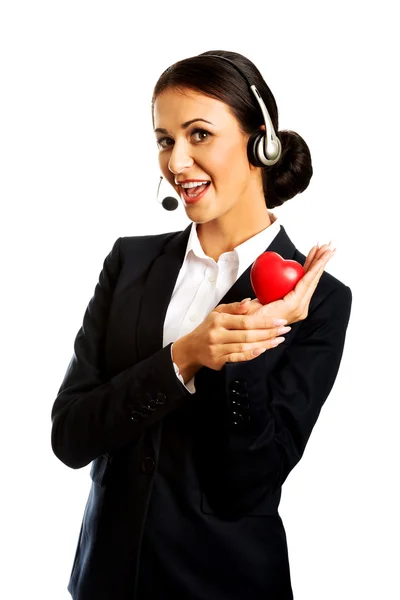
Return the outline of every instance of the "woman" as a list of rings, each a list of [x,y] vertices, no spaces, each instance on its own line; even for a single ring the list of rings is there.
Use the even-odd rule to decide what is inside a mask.
[[[161,172],[178,193],[191,223],[183,232],[119,238],[106,259],[74,346],[74,354],[52,409],[52,448],[60,460],[74,469],[92,463],[92,484],[85,511],[68,589],[75,600],[191,599],[202,600],[286,600],[293,598],[285,532],[278,510],[283,482],[300,459],[320,411],[334,383],[339,368],[351,306],[351,289],[323,269],[334,252],[328,245],[314,246],[306,257],[298,251],[270,209],[306,189],[312,174],[310,153],[303,139],[293,132],[279,132],[276,102],[258,70],[248,59],[236,53],[217,51],[180,61],[165,71],[155,86],[152,108]],[[304,264],[305,274],[293,291],[281,300],[262,306],[254,296],[249,277],[252,262],[267,249]]]

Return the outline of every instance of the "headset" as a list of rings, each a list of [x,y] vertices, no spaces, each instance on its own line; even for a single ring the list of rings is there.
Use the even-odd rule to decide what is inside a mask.
[[[278,162],[281,156],[282,150],[281,143],[275,132],[271,119],[266,106],[255,84],[253,84],[239,67],[231,60],[223,56],[212,54],[203,54],[197,56],[206,57],[211,57],[220,59],[230,63],[245,80],[250,90],[254,95],[263,115],[266,131],[259,130],[252,134],[249,139],[247,149],[247,155],[250,163],[258,167],[272,166]],[[175,210],[178,206],[178,201],[171,196],[163,199],[162,204],[166,210]],[[158,191],[163,177],[161,176]]]
[[[244,73],[233,61],[223,56],[211,54],[202,54],[201,57],[205,57],[209,56],[224,60],[229,63],[240,73],[247,83],[251,91],[254,95],[262,112],[266,129],[266,133],[261,130],[256,132],[250,136],[247,149],[249,161],[255,166],[261,167],[275,165],[279,160],[282,152],[281,143],[275,132],[271,119],[265,104],[255,84],[251,83],[247,76]]]

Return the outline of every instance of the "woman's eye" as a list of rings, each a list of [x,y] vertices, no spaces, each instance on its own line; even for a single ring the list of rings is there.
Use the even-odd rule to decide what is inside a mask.
[[[193,137],[194,136],[198,136],[196,141],[203,141],[207,139],[210,134],[205,130],[201,129],[197,129],[192,132]]]
[[[157,143],[158,147],[163,148],[165,148],[169,146],[168,142],[172,142],[173,140],[170,138],[168,138],[164,137],[166,138],[161,138],[157,140]]]
[[[191,132],[191,136],[195,142],[202,142],[208,139],[212,134],[205,130],[201,129],[196,129]],[[174,144],[174,140],[172,138],[164,137],[157,140],[157,144],[159,148],[163,149],[170,148]]]

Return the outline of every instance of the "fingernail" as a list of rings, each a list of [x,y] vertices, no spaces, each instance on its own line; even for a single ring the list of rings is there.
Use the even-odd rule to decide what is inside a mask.
[[[285,319],[273,318],[273,324],[277,326],[281,325],[285,325],[288,321]]]
[[[266,348],[257,348],[252,351],[252,353],[254,356],[258,356],[262,354],[262,353],[266,351]]]
[[[276,337],[271,341],[271,345],[274,346],[276,346],[283,342],[286,339],[283,337]]]
[[[278,335],[284,334],[289,332],[291,329],[291,327],[289,326],[283,326],[285,327],[280,327],[277,332]]]
[[[246,301],[250,301],[252,299],[250,298],[247,298],[243,299],[240,303],[240,304],[244,304]]]

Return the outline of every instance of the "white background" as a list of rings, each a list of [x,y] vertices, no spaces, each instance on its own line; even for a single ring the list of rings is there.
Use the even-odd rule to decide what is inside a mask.
[[[225,49],[243,53],[258,66],[276,98],[280,117],[279,128],[298,131],[310,147],[315,172],[307,190],[274,211],[299,250],[306,254],[314,243],[334,240],[338,251],[326,269],[353,289],[352,313],[340,372],[300,462],[284,485],[280,511],[287,534],[295,600],[396,599],[400,595],[397,571],[399,561],[398,416],[398,297],[395,293],[398,249],[399,155],[398,33],[393,2],[254,2],[234,5],[230,2],[154,2],[135,7],[133,2],[3,0],[0,11],[0,161],[2,292],[1,532],[2,570],[0,596],[9,600],[68,600],[67,585],[90,484],[89,467],[73,471],[53,456],[50,445],[50,412],[73,351],[73,343],[106,256],[119,236],[177,231],[190,224],[182,207],[169,214],[155,200],[159,174],[150,110],[151,90],[162,71],[173,62],[207,50]]]

